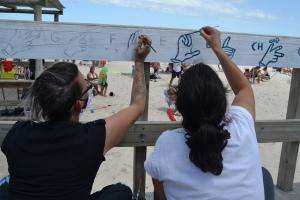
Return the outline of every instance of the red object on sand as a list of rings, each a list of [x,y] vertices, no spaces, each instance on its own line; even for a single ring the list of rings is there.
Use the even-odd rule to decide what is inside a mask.
[[[12,61],[4,60],[3,62],[2,60],[2,64],[3,66],[4,72],[11,72],[13,68],[13,66]]]
[[[167,114],[170,120],[172,121],[176,121],[175,115],[173,111],[173,109],[169,108],[167,110]]]

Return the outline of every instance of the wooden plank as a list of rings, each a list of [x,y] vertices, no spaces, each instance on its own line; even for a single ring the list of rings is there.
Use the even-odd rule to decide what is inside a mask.
[[[259,143],[287,142],[296,142],[300,141],[300,120],[282,120],[262,121],[258,121],[255,123],[256,129],[257,138]],[[177,122],[157,122],[147,121],[149,122],[142,121],[138,121],[129,131],[127,135],[119,146],[121,147],[125,147],[154,146],[157,139],[162,132],[173,129],[180,128],[181,124]],[[16,121],[0,121],[0,135],[5,136],[15,122]],[[0,139],[0,145],[2,142]]]
[[[282,148],[280,162],[279,169],[278,173],[277,186],[284,191],[289,191],[293,190],[293,183],[297,160],[299,147],[299,141],[293,141],[291,142],[285,142],[282,144]],[[292,78],[291,83],[289,100],[287,114],[286,118],[289,119],[299,119],[300,117],[300,69],[294,69]]]
[[[21,101],[19,100],[0,100],[0,106],[6,106],[4,107],[11,106],[16,106],[21,105]]]
[[[1,42],[0,51],[0,57],[5,58],[9,57],[20,58],[45,59],[69,59],[98,60],[102,58],[112,61],[131,61],[133,58],[133,50],[136,45],[137,37],[141,34],[148,34],[152,39],[152,45],[157,53],[153,51],[150,55],[147,61],[153,61],[183,63],[194,63],[202,61],[211,64],[219,64],[219,62],[197,30],[176,29],[147,27],[103,25],[89,24],[59,23],[0,20],[0,27]],[[222,44],[223,48],[232,59],[239,65],[284,67],[288,66],[293,67],[300,67],[300,38],[280,36],[256,35],[224,32],[222,35]]]
[[[145,146],[138,146],[134,148],[133,173],[133,194],[136,195],[137,199],[139,198],[137,197],[145,197],[145,193],[146,175],[144,167],[144,163],[146,159],[147,147]],[[148,116],[149,98],[149,94],[150,74],[150,63],[148,62],[149,63],[144,63],[144,72],[146,88],[146,101],[144,113],[142,115],[139,119],[139,121],[148,121]],[[143,142],[144,135],[148,134],[145,132],[140,132],[140,137]]]
[[[28,14],[34,14],[34,10],[32,9],[22,9],[18,8],[14,10],[7,8],[0,8],[0,13],[13,13]],[[62,11],[54,10],[42,10],[42,14],[58,15],[62,15],[63,12]]]
[[[0,80],[0,88],[26,88],[30,86],[34,82],[31,80]]]
[[[0,119],[0,121],[23,121],[28,120],[28,118],[24,116],[1,116]]]
[[[34,21],[42,21],[42,6],[38,5],[35,5],[34,8]],[[37,59],[36,61],[35,59],[35,70],[34,74],[35,73],[34,77],[36,78],[42,73],[43,69],[42,61],[41,59]]]

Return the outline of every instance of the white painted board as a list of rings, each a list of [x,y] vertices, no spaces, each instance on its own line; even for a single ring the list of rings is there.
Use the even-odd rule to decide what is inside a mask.
[[[73,59],[92,60],[107,59],[110,61],[129,61],[133,59],[133,53],[136,43],[136,39],[139,34],[145,34],[150,36],[152,40],[152,45],[156,52],[152,51],[147,61],[190,63],[204,62],[210,64],[218,64],[218,61],[204,40],[199,34],[199,31],[192,30],[126,26],[62,23],[0,20],[0,58],[22,58],[45,59]],[[258,35],[224,32],[222,35],[222,44],[224,49],[228,54],[238,65],[247,66],[300,67],[300,38],[292,37]]]

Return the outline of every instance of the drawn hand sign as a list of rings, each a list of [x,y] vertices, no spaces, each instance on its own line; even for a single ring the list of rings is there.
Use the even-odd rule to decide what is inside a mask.
[[[139,35],[140,37],[141,33],[140,31],[136,31],[132,33],[129,38],[127,44],[127,49],[126,54],[125,54],[128,59],[133,60],[135,56],[135,54],[134,53],[137,46]]]
[[[41,32],[37,31],[29,31],[19,30],[15,30],[15,32],[14,34],[9,41],[1,48],[1,52],[5,55],[8,56],[12,56],[19,52],[21,52],[29,50],[33,47],[33,41],[41,37]]]
[[[259,66],[262,66],[267,67],[270,63],[274,63],[278,62],[278,59],[282,57],[284,57],[285,54],[280,52],[280,50],[284,47],[281,45],[276,45],[278,44],[280,40],[279,38],[276,38],[269,41],[270,44],[267,50],[262,58],[259,63]]]
[[[140,31],[136,31],[130,35],[127,45],[127,49],[133,48],[137,48],[136,47],[138,41],[138,37],[141,35]]]
[[[201,32],[199,31],[181,35],[178,39],[177,46],[177,52],[175,57],[171,59],[171,62],[176,63],[183,63],[187,60],[199,55],[200,54],[200,50],[197,50],[193,49],[193,40],[192,38],[193,34],[198,34]]]
[[[86,38],[88,34],[86,33],[81,33],[78,35],[73,37],[69,40],[68,45],[64,51],[65,55],[71,58],[72,57],[78,53],[81,53],[86,51],[88,47],[88,42],[87,38]]]
[[[231,60],[234,56],[236,51],[236,49],[229,46],[229,41],[230,43],[231,38],[229,35],[224,41],[222,47],[224,51],[228,56]]]

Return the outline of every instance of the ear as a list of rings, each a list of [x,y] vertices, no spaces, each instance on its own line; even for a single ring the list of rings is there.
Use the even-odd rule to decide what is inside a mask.
[[[75,100],[77,101],[74,103],[74,108],[75,112],[80,113],[82,110],[82,106],[80,101],[79,100]]]

